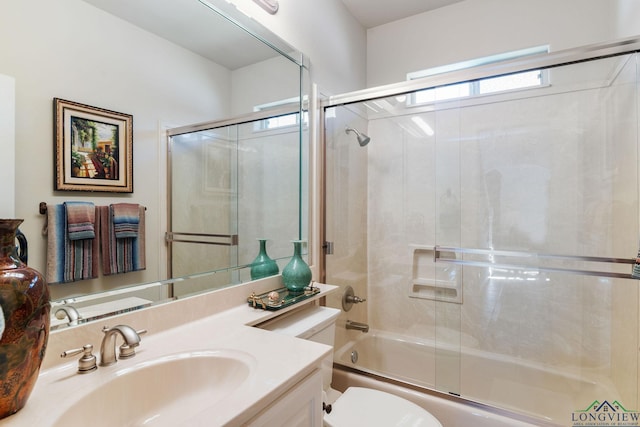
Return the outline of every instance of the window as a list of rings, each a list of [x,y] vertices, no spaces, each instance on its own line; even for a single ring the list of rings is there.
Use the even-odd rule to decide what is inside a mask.
[[[272,129],[296,125],[298,121],[297,118],[299,114],[296,113],[286,115],[274,117],[262,120],[262,129]]]
[[[502,76],[492,77],[419,91],[415,93],[411,102],[415,104],[424,104],[486,94],[537,87],[547,84],[547,78],[545,70],[537,69]],[[526,56],[535,54],[548,52],[548,46],[539,47],[500,54],[433,68],[407,74],[409,80],[435,75],[447,72],[461,70],[473,67]]]
[[[483,79],[477,81],[479,94],[485,94],[508,90],[522,89],[537,86],[541,86],[543,83],[543,70],[533,70],[509,75]]]
[[[269,130],[299,125],[300,115],[298,112],[277,116],[261,120],[255,122],[254,130],[258,131],[261,130]],[[261,105],[254,107],[254,112],[264,111],[293,104],[298,102],[298,98],[291,98],[285,100]],[[308,114],[305,110],[303,113],[303,124],[306,124],[308,119]]]

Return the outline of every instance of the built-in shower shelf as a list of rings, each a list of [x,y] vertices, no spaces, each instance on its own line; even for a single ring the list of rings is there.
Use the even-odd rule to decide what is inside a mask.
[[[453,283],[449,281],[443,280],[423,279],[417,278],[413,278],[413,285],[416,287],[421,287],[430,286],[434,287],[441,288],[457,289],[457,283]]]
[[[456,259],[456,252],[440,251],[433,245],[409,245],[412,255],[412,266],[411,279],[409,285],[409,296],[413,298],[425,299],[458,303],[462,303],[462,269],[454,264],[440,264],[436,263],[436,259],[447,258]]]

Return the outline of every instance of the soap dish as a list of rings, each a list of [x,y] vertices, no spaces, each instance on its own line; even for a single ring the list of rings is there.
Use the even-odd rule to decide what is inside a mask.
[[[320,292],[319,287],[314,287],[312,282],[309,287],[306,287],[302,293],[292,293],[285,287],[277,289],[261,294],[257,295],[253,293],[248,297],[247,301],[249,305],[256,309],[260,308],[265,310],[276,311],[312,297]]]

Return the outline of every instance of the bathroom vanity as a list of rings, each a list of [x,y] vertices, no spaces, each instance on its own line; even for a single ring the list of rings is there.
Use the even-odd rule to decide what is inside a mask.
[[[242,285],[120,315],[104,321],[93,322],[70,328],[52,331],[46,355],[37,384],[25,408],[13,415],[0,421],[0,426],[66,426],[186,425],[195,426],[242,425],[268,426],[277,421],[277,425],[322,425],[322,386],[320,372],[321,361],[332,349],[327,346],[274,333],[253,326],[297,308],[303,304],[311,304],[335,290],[335,286],[319,284],[320,292],[303,302],[275,311],[251,308],[246,299],[252,292],[261,293],[281,286],[281,276],[275,276]],[[96,370],[83,374],[78,373],[78,355],[72,358],[60,358],[61,352],[91,344],[99,365],[103,326],[114,327],[126,324],[137,330],[146,329],[134,357],[120,360],[109,366],[98,366]],[[115,345],[120,346],[124,341],[118,336]]]

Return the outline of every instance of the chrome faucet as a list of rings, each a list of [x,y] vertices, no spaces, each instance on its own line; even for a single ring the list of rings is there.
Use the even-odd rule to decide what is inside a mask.
[[[119,325],[112,328],[106,327],[103,328],[104,335],[100,350],[100,366],[108,366],[117,362],[115,351],[116,337],[119,333],[122,337],[125,343],[120,346],[120,359],[124,358],[133,357],[135,354],[135,347],[139,346],[141,340],[140,335],[147,332],[146,330],[137,331],[126,325]]]
[[[68,325],[77,325],[80,318],[78,311],[72,306],[62,306],[55,311],[55,317],[60,320],[66,319],[65,317],[69,319]]]
[[[347,330],[358,330],[366,334],[369,330],[369,326],[368,324],[347,320],[346,322],[346,326],[345,326]]]

